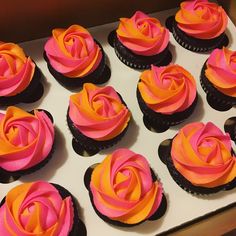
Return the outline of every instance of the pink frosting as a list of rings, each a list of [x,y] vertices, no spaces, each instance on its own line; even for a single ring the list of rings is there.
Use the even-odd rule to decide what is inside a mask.
[[[177,13],[175,17],[179,28],[187,34],[195,38],[204,39],[210,39],[215,38],[222,34],[225,30],[228,22],[228,18],[226,13],[223,8],[215,3],[211,2],[207,0],[193,0],[191,1],[185,1],[181,3],[181,8]]]
[[[171,114],[183,111],[187,109],[193,102],[196,97],[196,83],[192,75],[186,70],[182,67],[178,65],[170,64],[171,65],[160,67],[154,66],[152,65],[150,70],[146,70],[142,73],[140,77],[140,81],[138,84],[138,88],[143,99],[147,105],[149,107],[156,112],[164,114]]]
[[[223,49],[215,49],[211,54],[207,62],[207,69],[205,70],[205,74],[206,76],[213,85],[221,92],[228,96],[235,97],[236,97],[236,51],[231,51],[231,50],[224,47]]]
[[[231,153],[232,148],[229,134],[225,134],[216,126],[211,122],[204,124],[200,122],[191,123],[183,127],[173,139],[171,151],[171,156],[176,169],[188,180],[194,185],[206,187],[214,187],[226,184],[236,178],[236,159],[235,155]]]
[[[62,198],[56,188],[47,182],[40,181],[36,182],[22,184],[10,190],[6,197],[5,202],[0,209],[0,235],[9,236],[15,235],[20,236],[67,236],[71,230],[73,223],[74,214],[73,211],[73,205],[71,197]]]
[[[81,26],[77,25],[73,25],[66,29],[53,29],[53,35],[46,43],[44,49],[52,67],[57,71],[68,77],[73,78],[83,77],[92,72],[97,68],[102,58],[102,53],[100,47],[96,43],[91,35],[86,29]]]
[[[164,28],[156,18],[150,17],[142,12],[138,11],[130,18],[121,18],[119,26],[117,30],[117,36],[120,42],[126,47],[136,54],[147,56],[155,55],[160,53],[167,47],[169,40],[169,31],[165,27]]]
[[[0,96],[13,96],[20,93],[29,85],[34,73],[35,65],[30,58],[25,56],[23,49],[16,44],[12,43],[6,43],[0,42]]]
[[[128,109],[122,102],[119,96],[112,86],[98,87],[91,83],[87,83],[83,85],[83,90],[80,92],[71,96],[69,104],[69,116],[75,125],[79,130],[82,133],[86,136],[96,140],[108,140],[118,135],[125,129],[128,124],[131,115]]]
[[[127,149],[119,149],[106,157],[103,162],[96,167],[93,171],[90,186],[93,196],[94,204],[98,211],[109,218],[129,224],[135,224],[147,219],[156,212],[161,203],[163,190],[161,184],[153,180],[148,162],[143,156],[135,153]]]
[[[54,140],[54,128],[52,123],[46,113],[42,111],[34,110],[34,115],[26,112],[16,107],[7,107],[6,115],[2,114],[0,116],[0,167],[6,170],[11,171],[15,171],[27,169],[39,163],[45,159],[51,151]]]

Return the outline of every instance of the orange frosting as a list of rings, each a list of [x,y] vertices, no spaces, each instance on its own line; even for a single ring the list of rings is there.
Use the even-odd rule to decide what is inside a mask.
[[[31,81],[33,77],[35,69],[35,65],[30,58],[26,56],[22,48],[17,45],[18,44],[0,42],[0,59],[1,57],[0,64],[0,96],[13,96],[22,92],[26,88],[27,88]]]
[[[90,187],[93,195],[93,199],[95,206],[99,212],[113,220],[122,222],[128,224],[135,224],[146,220],[156,212],[161,202],[163,190],[161,185],[157,180],[153,180],[148,163],[144,157],[127,149],[119,149],[109,155],[105,158],[102,163],[95,167],[92,174],[91,179]]]
[[[152,66],[150,70],[146,70],[142,73],[140,77],[140,81],[138,84],[138,88],[141,95],[147,106],[156,112],[164,114],[172,114],[176,112],[180,112],[187,109],[193,102],[196,97],[196,83],[193,77],[189,72],[179,65],[175,65],[171,64],[171,65],[160,67]]]
[[[52,67],[57,71],[70,78],[74,78],[83,77],[93,72],[98,66],[102,58],[102,54],[101,49],[96,43],[91,35],[86,29],[79,25],[73,25],[66,29],[55,29],[51,32],[53,36],[49,39],[45,45],[45,51]]]
[[[174,138],[172,144],[171,151],[171,155],[175,168],[189,181],[194,185],[208,188],[220,186],[228,183],[236,178],[236,156],[230,151],[232,150],[230,137],[228,134],[224,134],[221,130],[212,123],[203,124],[203,123],[198,122],[185,125]]]
[[[205,71],[205,75],[215,88],[224,94],[228,96],[236,98],[236,51],[233,51],[224,47],[223,49],[215,49],[211,54],[206,64],[207,68]]]
[[[227,26],[228,20],[227,14],[222,7],[212,2],[208,2],[208,0],[194,0],[192,1],[186,1],[182,2],[180,6],[180,10],[176,14],[175,19],[177,23],[179,28],[187,34],[195,38],[204,39],[210,39],[215,38],[222,34],[225,30]]]

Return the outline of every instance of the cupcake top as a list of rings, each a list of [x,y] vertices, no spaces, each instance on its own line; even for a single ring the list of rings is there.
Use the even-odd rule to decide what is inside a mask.
[[[95,207],[101,214],[113,220],[128,224],[137,224],[151,217],[157,210],[161,203],[163,190],[161,185],[157,180],[153,180],[149,165],[146,159],[142,156],[127,149],[118,149],[104,159],[103,162],[96,166],[92,173],[90,187],[92,194]]]
[[[34,110],[33,114],[26,112],[19,108],[10,105],[7,109],[5,114],[0,113],[0,167],[6,170],[11,172],[15,171],[24,170],[34,166],[44,160],[49,154],[52,148],[54,140],[54,128],[52,122],[49,118],[44,111]]]
[[[183,111],[187,109],[193,102],[196,97],[196,83],[192,75],[186,70],[182,66],[171,64],[167,66],[159,67],[152,65],[150,70],[146,70],[141,74],[139,83],[138,84],[138,89],[143,99],[148,107],[154,111],[159,113],[166,114],[171,114]]]
[[[17,45],[18,44],[0,42],[0,59],[1,57],[0,64],[0,97],[7,97],[16,95],[20,93],[27,88],[31,81],[33,77],[35,69],[35,65],[29,56],[27,58],[22,48]]]
[[[52,36],[46,43],[44,49],[46,53],[48,59],[52,67],[58,72],[70,78],[83,77],[93,72],[98,66],[102,58],[102,53],[101,49],[95,41],[91,35],[86,29],[79,25],[73,25],[66,29],[54,29],[52,32]]]
[[[227,27],[228,19],[227,15],[223,8],[215,3],[212,2],[208,2],[208,0],[193,0],[191,1],[186,1],[182,2],[180,6],[180,10],[176,14],[175,19],[179,28],[188,35],[200,39],[212,39],[217,37],[223,33]]]
[[[165,27],[164,28],[156,18],[150,17],[142,12],[138,11],[130,18],[121,18],[118,28],[116,31],[119,41],[126,47],[136,54],[146,56],[150,56],[158,54],[162,52],[167,46],[169,42],[169,31]]]
[[[74,94],[70,96],[69,107],[69,116],[78,130],[86,136],[91,138],[95,140],[102,141],[109,140],[115,137],[121,133],[127,126],[131,116],[130,112],[117,93],[111,86],[99,87],[91,83],[85,83],[82,90],[78,93]]]
[[[231,50],[224,47],[222,48],[224,49],[215,49],[211,54],[207,61],[206,66],[205,75],[210,82],[212,83],[215,88],[224,94],[228,96],[236,98],[236,51],[231,51]]]
[[[174,138],[172,142],[171,153],[171,157],[174,165],[178,172],[194,185],[209,188],[220,186],[230,182],[236,178],[236,158],[232,151],[231,142],[229,134],[225,134],[216,126],[211,122],[204,124],[200,122],[196,122],[187,125],[182,128]]]
[[[20,236],[38,235],[57,236],[64,236],[68,235],[72,228],[74,215],[72,200],[70,196],[63,199],[56,188],[51,184],[41,181],[36,181],[38,182],[26,183],[16,186],[7,193],[4,203],[0,208],[0,235],[9,236],[15,235]]]

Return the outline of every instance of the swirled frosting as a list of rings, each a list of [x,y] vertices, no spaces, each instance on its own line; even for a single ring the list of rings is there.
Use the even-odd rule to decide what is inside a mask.
[[[231,51],[231,50],[224,47],[223,49],[215,49],[211,54],[206,64],[207,67],[205,71],[205,74],[208,79],[213,85],[215,88],[224,94],[232,97],[236,97],[236,51]]]
[[[138,11],[130,18],[121,18],[118,28],[116,31],[119,41],[126,47],[136,54],[140,55],[149,56],[155,55],[161,53],[167,46],[169,42],[169,31],[165,27],[164,28],[156,18],[150,17],[142,12]]]
[[[26,183],[17,186],[10,190],[6,196],[4,204],[0,207],[0,235],[9,236],[15,235],[20,236],[68,236],[73,224],[73,219],[74,215],[73,210],[73,205],[71,197],[62,198],[56,188],[52,185],[46,182],[40,181],[36,181],[38,182]]]
[[[98,87],[91,83],[85,83],[83,89],[78,93],[74,94],[70,96],[69,107],[69,117],[73,122],[80,132],[86,136],[99,141],[109,140],[115,137],[121,133],[127,126],[131,116],[131,114],[126,106],[122,102],[119,96],[115,90],[110,86]]]
[[[44,49],[51,65],[55,70],[64,75],[70,78],[74,78],[83,77],[93,72],[98,66],[102,58],[102,54],[101,49],[96,43],[90,33],[86,29],[79,25],[73,25],[66,29],[54,29],[52,32],[52,36],[46,43]]]
[[[18,94],[28,87],[33,77],[35,69],[35,65],[29,56],[27,58],[22,48],[17,45],[18,44],[0,42],[0,97],[4,96],[5,97],[13,96]]]
[[[163,190],[161,184],[153,180],[148,163],[144,157],[127,149],[119,149],[106,157],[103,162],[96,166],[92,173],[90,185],[90,188],[92,192],[94,204],[99,212],[113,220],[122,222],[128,224],[135,224],[147,219],[155,213],[161,203]]]
[[[186,70],[182,67],[178,65],[171,64],[171,65],[160,67],[154,66],[152,65],[150,70],[146,70],[142,73],[140,77],[140,81],[138,84],[138,88],[141,95],[147,106],[154,111],[159,113],[166,114],[171,114],[183,111],[187,109],[193,102],[196,97],[196,83],[192,75]]]
[[[175,168],[189,181],[194,185],[208,188],[220,186],[228,183],[236,178],[236,157],[231,152],[231,142],[229,134],[225,134],[216,126],[211,122],[204,124],[200,122],[196,122],[184,126],[175,137],[172,142],[171,155]]]
[[[21,109],[13,106],[9,106],[6,111],[6,114],[0,114],[0,167],[8,171],[13,171],[24,170],[36,165],[45,159],[49,154],[52,148],[54,140],[54,129],[53,125],[51,121],[48,117],[45,112],[36,110],[34,110],[34,115],[24,111]]]
[[[180,6],[180,10],[176,14],[175,19],[177,23],[179,28],[187,34],[195,38],[204,39],[210,39],[215,38],[222,34],[225,30],[227,26],[228,20],[227,14],[222,7],[212,2],[208,2],[208,0],[195,0],[193,1],[186,1],[182,2]]]

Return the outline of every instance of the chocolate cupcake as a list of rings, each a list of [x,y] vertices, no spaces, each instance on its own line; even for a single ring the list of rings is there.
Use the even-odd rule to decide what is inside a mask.
[[[82,222],[79,218],[75,200],[69,191],[59,185],[41,181],[21,184],[11,189],[1,203],[0,210],[0,216],[2,220],[0,222],[0,231],[1,235],[8,236],[14,235],[25,236],[29,235],[36,236],[40,235],[67,236],[86,236],[86,229]]]
[[[69,128],[73,136],[73,145],[74,149],[78,154],[85,155],[92,155],[117,143],[126,133],[131,116],[130,112],[120,95],[111,86],[99,87],[90,83],[86,83],[81,91],[70,96],[69,106],[67,114],[67,120]],[[87,154],[83,154],[84,150]]]
[[[42,75],[40,70],[32,60],[31,58],[26,56],[22,48],[18,44],[10,43],[0,42],[0,58],[1,56],[0,65],[0,106],[14,105],[21,102],[28,103],[34,102],[41,98],[43,94],[44,89],[41,80]]]
[[[169,32],[166,28],[162,26],[158,19],[149,16],[138,10],[131,18],[121,18],[117,31],[112,31],[109,35],[108,40],[111,46],[114,47],[116,54],[121,61],[128,66],[135,69],[145,69],[150,68],[151,64],[160,66],[169,64],[172,60],[172,56],[168,48],[169,40]]]
[[[54,137],[54,128],[51,114],[44,110],[35,110],[29,113],[17,107],[9,106],[7,109],[5,114],[0,113],[0,145],[1,149],[0,154],[0,182],[10,182],[18,178],[23,175],[31,173],[42,167],[50,160],[53,151]]]
[[[52,32],[52,37],[49,38],[45,45],[44,50],[44,57],[47,63],[48,68],[50,72],[59,83],[68,88],[72,88],[81,87],[84,83],[89,82],[97,84],[105,83],[109,80],[111,73],[109,68],[106,64],[106,56],[102,47],[91,35],[86,29],[79,25],[73,25],[66,29],[54,29]]]
[[[146,70],[141,74],[140,79],[138,83],[137,90],[137,99],[141,110],[143,114],[144,123],[148,129],[153,130],[157,132],[163,132],[171,126],[177,125],[182,122],[190,116],[194,110],[196,106],[198,97],[196,89],[196,83],[192,75],[186,70],[182,66],[172,64],[167,66],[161,67],[152,66],[150,70]]]
[[[205,124],[200,122],[188,124],[179,130],[176,136],[171,140],[162,142],[159,148],[159,155],[161,159],[166,165],[170,174],[176,183],[182,188],[188,192],[196,194],[208,194],[215,193],[222,190],[228,190],[234,188],[236,185],[236,157],[232,147],[230,136],[229,134],[225,134],[216,126],[213,123],[209,122]]]
[[[88,169],[85,175],[85,183],[88,190],[91,202],[96,213],[100,217],[106,222],[117,226],[128,227],[134,226],[142,223],[148,220],[157,220],[163,216],[167,207],[167,202],[164,194],[162,185],[149,166],[148,162],[142,155],[134,153],[128,149],[118,149],[109,155],[99,164],[92,168]]]
[[[236,55],[236,51],[233,51],[224,47],[221,49],[216,49],[212,52],[210,56],[204,65],[201,72],[201,85],[207,96],[207,100],[210,106],[215,109],[220,111],[224,111],[229,110],[232,106],[236,105],[236,59],[235,61]]]
[[[216,3],[205,0],[193,0],[191,1],[185,1],[180,4],[180,8],[176,15],[172,16],[167,19],[166,24],[167,28],[172,32],[175,39],[181,46],[191,51],[198,52],[207,52],[211,51],[216,48],[220,48],[228,45],[229,41],[227,36],[225,33],[228,21],[227,15],[223,8]]]

